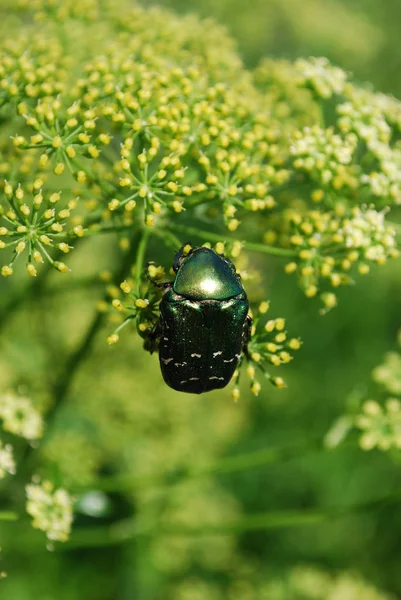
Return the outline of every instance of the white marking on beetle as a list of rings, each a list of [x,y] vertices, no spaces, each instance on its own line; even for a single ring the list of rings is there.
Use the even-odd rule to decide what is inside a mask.
[[[201,354],[193,353],[192,352],[191,357],[196,358],[201,358]]]
[[[212,380],[219,380],[223,381],[224,379],[224,377],[223,377],[212,376],[207,379]]]
[[[190,301],[191,300],[186,300],[185,303],[188,306],[197,310],[200,308],[200,307],[199,303]]]
[[[166,337],[163,337],[164,342],[165,341],[168,341],[170,339]]]
[[[213,352],[213,358],[217,357],[218,356],[222,355],[223,352],[221,351],[216,351],[218,352]]]
[[[186,381],[188,380],[182,380],[184,381],[180,381],[181,386],[182,385],[188,382]]]
[[[237,359],[238,361],[241,357],[241,354],[235,354],[235,356]]]
[[[224,363],[230,363],[234,361],[236,357],[235,355],[233,358],[228,360],[224,359],[223,360]]]
[[[187,365],[187,362],[177,363],[179,362],[175,363],[174,362],[174,366],[179,367],[179,366],[183,366]]]
[[[224,310],[230,307],[234,304],[235,300],[233,299],[229,299],[231,300],[223,301],[220,304],[220,308]]]
[[[173,359],[172,356],[171,358],[165,359],[161,358],[163,359],[161,359],[164,364],[166,365],[170,363]]]
[[[199,381],[199,378],[197,377],[192,377],[188,380],[191,381]]]

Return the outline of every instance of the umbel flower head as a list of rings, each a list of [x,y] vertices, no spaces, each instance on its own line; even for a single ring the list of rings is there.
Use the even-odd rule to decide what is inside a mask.
[[[13,447],[9,444],[4,444],[0,439],[0,479],[2,479],[8,474],[12,474],[12,475],[16,473],[16,467],[14,458],[13,453]]]
[[[33,519],[32,524],[34,528],[44,531],[49,540],[65,542],[68,538],[70,533],[73,517],[72,504],[73,506],[73,500],[66,490],[60,488],[56,489],[52,483],[48,481],[44,481],[41,483],[31,483],[26,486],[26,495],[27,499],[26,508],[27,512]]]
[[[364,401],[362,405],[339,418],[326,436],[328,446],[337,446],[353,428],[360,432],[359,445],[364,450],[371,450],[376,448],[382,451],[401,450],[401,403],[400,399],[401,393],[401,355],[397,352],[386,353],[383,362],[372,371],[372,380],[381,386],[384,397],[382,401],[371,399]],[[401,336],[399,332],[398,342],[401,343]],[[389,398],[388,394],[393,394]]]
[[[71,200],[66,203],[61,203],[61,196],[60,192],[46,193],[42,190],[43,181],[41,178],[37,178],[29,187],[28,194],[21,185],[14,187],[9,183],[5,182],[4,191],[8,207],[0,206],[0,249],[8,252],[11,256],[9,263],[1,267],[1,275],[6,276],[12,275],[14,262],[23,254],[27,257],[26,268],[30,276],[37,276],[36,264],[46,260],[60,272],[67,272],[68,268],[65,263],[52,258],[51,253],[55,250],[67,254],[72,247],[66,242],[65,227],[72,211],[77,205],[77,199]]]
[[[9,392],[0,395],[0,418],[4,430],[13,434],[24,438],[30,441],[39,439],[42,435],[44,426],[43,419],[41,415],[33,405],[31,399]]]
[[[376,447],[381,450],[387,451],[391,448],[401,449],[401,402],[396,398],[388,398],[383,408],[378,402],[371,400],[364,403],[362,413],[356,418],[356,427],[362,431],[360,439],[360,447],[365,450],[370,450]]]
[[[26,251],[28,273],[36,275],[36,261],[47,260],[62,273],[68,269],[59,256],[70,251],[68,237],[133,232],[144,223],[159,238],[174,225],[211,219],[228,240],[235,231],[239,241],[260,230],[261,252],[285,252],[289,258],[285,272],[295,273],[307,297],[321,296],[324,313],[336,305],[335,287],[353,282],[356,274],[367,274],[371,267],[398,256],[395,229],[387,221],[390,209],[401,202],[401,149],[398,139],[401,128],[401,102],[355,84],[350,75],[324,58],[299,59],[295,63],[263,61],[254,72],[245,71],[225,31],[209,22],[207,28],[194,17],[181,18],[159,9],[148,10],[124,0],[118,2],[87,0],[80,7],[70,0],[56,3],[45,0],[23,1],[24,8],[33,14],[34,24],[20,22],[0,53],[1,103],[7,107],[17,170],[10,166],[10,149],[4,148],[4,162],[0,169],[6,177],[0,243],[10,258],[3,266],[3,275],[11,275],[17,256]],[[60,22],[69,19],[74,26],[64,28],[63,40],[59,40]],[[69,216],[76,206],[75,189],[80,198],[79,215]],[[51,205],[58,191],[63,191],[58,206]]]

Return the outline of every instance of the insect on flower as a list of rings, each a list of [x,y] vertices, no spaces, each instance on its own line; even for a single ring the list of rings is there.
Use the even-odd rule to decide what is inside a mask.
[[[249,306],[246,293],[233,264],[229,259],[206,247],[191,248],[186,254],[187,246],[183,246],[176,254],[173,265],[173,269],[176,275],[173,282],[154,284],[166,289],[160,304],[160,318],[149,335],[150,351],[158,348],[160,364],[163,377],[166,383],[175,390],[197,394],[225,387],[231,379],[243,352],[247,353],[247,344],[250,336],[252,321],[248,314]]]

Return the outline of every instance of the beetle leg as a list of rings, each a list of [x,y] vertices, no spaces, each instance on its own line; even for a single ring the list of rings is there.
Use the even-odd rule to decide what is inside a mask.
[[[250,356],[248,348],[248,344],[251,337],[252,325],[253,321],[251,316],[247,315],[244,325],[243,336],[243,343],[242,350],[247,359],[250,359]]]
[[[173,267],[172,267],[174,272],[177,273],[182,263],[184,258],[185,258],[195,249],[190,242],[185,242],[176,253],[174,259],[173,263]],[[184,249],[187,245],[191,246],[191,250],[188,255],[184,253]]]
[[[146,276],[149,282],[156,287],[166,290],[171,288],[173,284],[174,283],[169,281],[163,282],[161,282],[154,279],[149,275],[149,271],[148,269],[149,265],[155,264],[155,262],[150,260],[147,264],[146,272]]]
[[[144,349],[150,352],[151,354],[158,349],[159,341],[162,334],[162,327],[161,323],[159,319],[155,325],[148,334],[145,340],[144,345]]]

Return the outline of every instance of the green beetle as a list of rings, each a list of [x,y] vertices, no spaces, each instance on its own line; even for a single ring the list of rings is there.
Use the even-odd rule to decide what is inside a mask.
[[[232,377],[242,353],[247,351],[247,344],[250,336],[252,321],[248,314],[249,306],[246,294],[233,264],[230,260],[205,247],[192,248],[186,256],[182,247],[176,254],[172,268],[176,274],[174,282],[158,284],[165,289],[160,305],[160,317],[150,336],[151,351],[158,346],[161,371],[165,382],[175,390],[198,394],[226,386]]]

